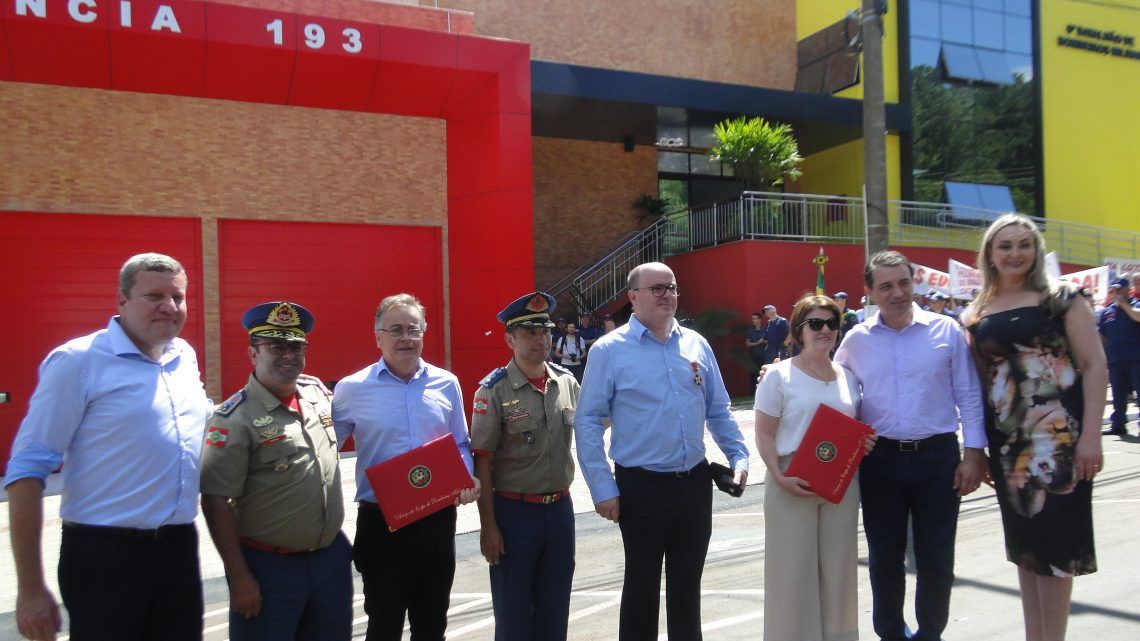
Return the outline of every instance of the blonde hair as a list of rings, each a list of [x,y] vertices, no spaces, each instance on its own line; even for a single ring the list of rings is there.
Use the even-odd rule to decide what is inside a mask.
[[[1040,301],[1051,315],[1057,311],[1058,283],[1049,278],[1045,270],[1045,241],[1040,229],[1032,219],[1017,213],[1007,213],[1000,216],[989,225],[983,234],[977,256],[977,268],[981,275],[982,286],[964,314],[967,319],[978,319],[988,303],[994,298],[998,284],[997,269],[991,260],[992,244],[997,234],[1006,227],[1017,225],[1031,232],[1034,239],[1035,249],[1034,261],[1025,279],[1027,288],[1040,294]]]

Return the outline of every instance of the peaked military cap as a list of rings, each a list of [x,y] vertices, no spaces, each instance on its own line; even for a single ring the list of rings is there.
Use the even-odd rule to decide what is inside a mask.
[[[551,320],[551,315],[556,307],[556,300],[551,296],[543,292],[534,292],[518,298],[497,314],[498,321],[504,323],[507,328],[516,327],[534,327],[553,328],[557,326]]]
[[[315,322],[313,315],[305,308],[294,303],[281,301],[263,303],[248,310],[242,317],[242,323],[251,337],[278,339],[289,341],[307,341],[307,334],[311,332]]]

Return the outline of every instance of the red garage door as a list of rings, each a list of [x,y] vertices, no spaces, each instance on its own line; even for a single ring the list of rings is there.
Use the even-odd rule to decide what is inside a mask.
[[[394,226],[223,220],[218,223],[220,286],[222,389],[226,396],[244,386],[252,369],[245,348],[249,340],[240,322],[242,314],[254,304],[274,300],[291,300],[311,310],[316,319],[306,371],[325,380],[338,380],[380,358],[372,330],[374,313],[382,297],[404,291],[416,295],[427,308],[427,329],[423,358],[442,367],[444,352],[442,242],[440,228]]]
[[[0,297],[6,329],[4,356],[0,360],[0,392],[8,393],[10,402],[0,404],[0,465],[6,467],[12,441],[36,382],[38,365],[52,348],[66,341],[104,327],[116,310],[117,273],[128,256],[151,251],[170,255],[181,261],[189,277],[188,302],[190,313],[183,335],[203,357],[200,255],[200,221],[196,218],[173,218],[0,212]]]

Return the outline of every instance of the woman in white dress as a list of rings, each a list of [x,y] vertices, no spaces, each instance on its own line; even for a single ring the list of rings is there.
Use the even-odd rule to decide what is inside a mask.
[[[832,362],[830,356],[840,333],[841,312],[836,302],[825,296],[807,296],[796,303],[790,318],[790,340],[802,350],[796,356],[769,366],[755,394],[756,444],[767,469],[764,504],[765,524],[764,641],[850,641],[858,638],[857,607],[857,521],[859,498],[858,479],[854,480],[840,504],[835,505],[815,495],[807,481],[783,474],[797,449],[820,403],[853,417],[857,416],[860,393],[853,373]],[[873,437],[865,442],[868,450],[873,446]]]

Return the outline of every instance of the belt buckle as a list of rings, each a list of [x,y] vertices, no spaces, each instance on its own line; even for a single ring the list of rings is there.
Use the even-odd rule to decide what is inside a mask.
[[[899,450],[906,452],[913,452],[918,451],[919,447],[919,441],[915,440],[899,440]]]
[[[558,495],[557,493],[552,493],[550,494],[546,494],[542,495],[542,504],[548,504],[552,503],[557,499]]]

